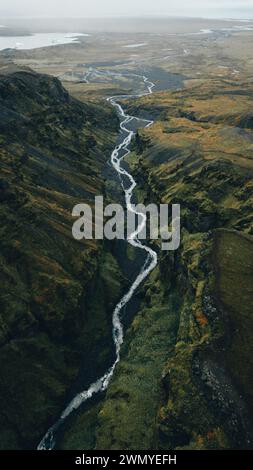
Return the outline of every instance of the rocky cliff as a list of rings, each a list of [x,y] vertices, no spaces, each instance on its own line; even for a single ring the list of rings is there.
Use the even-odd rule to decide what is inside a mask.
[[[201,449],[252,448],[252,370],[253,226],[253,181],[252,84],[213,80],[183,91],[159,93],[128,104],[130,113],[157,120],[153,126],[139,132],[129,160],[146,203],[181,203],[182,242],[179,250],[174,253],[161,252],[159,265],[142,290],[142,302],[139,311],[127,332],[121,360],[103,403],[87,415],[83,415],[65,438],[65,448],[87,443],[87,436],[82,430],[83,423],[88,422],[94,437],[91,445],[99,449]]]
[[[0,75],[0,211],[1,217],[0,240],[0,358],[1,368],[0,393],[2,405],[0,413],[0,446],[4,449],[33,448],[47,429],[57,418],[66,401],[68,392],[75,383],[82,365],[82,381],[75,387],[81,387],[104,369],[111,359],[111,304],[115,302],[120,294],[120,279],[116,262],[103,245],[92,241],[76,242],[72,236],[72,209],[75,204],[85,201],[93,204],[95,195],[104,193],[103,169],[109,157],[118,129],[118,119],[109,106],[90,103],[82,103],[72,98],[57,79],[27,71],[17,71]],[[100,303],[98,307],[90,301],[97,289],[101,290]],[[92,371],[89,362],[92,356],[97,358]]]
[[[252,448],[253,388],[252,384],[253,188],[252,84],[214,79],[181,91],[165,92],[124,103],[132,114],[155,119],[154,126],[138,132],[128,163],[138,183],[138,194],[145,203],[180,203],[182,234],[181,248],[174,253],[160,252],[158,266],[138,294],[136,304],[126,319],[126,336],[119,364],[106,395],[98,397],[70,418],[58,447],[66,449],[201,449]],[[4,405],[0,412],[0,439],[2,448],[33,448],[50,424],[54,423],[68,398],[102,374],[112,358],[111,317],[113,307],[122,293],[130,261],[137,256],[124,245],[74,241],[71,234],[72,208],[78,201],[92,202],[95,194],[102,194],[108,189],[102,176],[108,176],[105,163],[113,144],[118,126],[117,118],[109,107],[95,102],[81,103],[69,96],[56,79],[24,71],[0,77],[1,230],[0,360],[1,364],[0,392]],[[161,242],[151,242],[159,253]],[[115,193],[111,184],[110,197]]]

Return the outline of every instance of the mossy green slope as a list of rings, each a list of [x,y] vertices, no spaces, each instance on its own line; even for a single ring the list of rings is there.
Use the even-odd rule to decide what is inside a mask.
[[[252,265],[253,229],[252,190],[253,180],[251,100],[252,85],[213,80],[205,83],[200,87],[169,93],[158,93],[129,104],[130,113],[156,117],[156,123],[150,128],[139,131],[132,155],[128,158],[146,202],[181,203],[182,242],[179,250],[171,254],[161,253],[158,267],[143,289],[143,301],[139,312],[127,333],[121,359],[96,422],[96,448],[119,449],[199,449],[252,448],[252,343],[251,339],[252,307]]]
[[[117,301],[120,287],[104,264],[103,273],[99,269],[101,256],[105,257],[107,248],[93,241],[76,242],[72,236],[72,209],[75,204],[82,202],[94,203],[94,195],[104,193],[104,182],[101,174],[114,143],[118,127],[117,117],[109,107],[78,102],[67,93],[57,79],[27,71],[17,71],[0,76],[0,157],[1,161],[0,194],[1,203],[0,254],[0,358],[1,368],[0,391],[2,405],[0,415],[0,446],[4,449],[30,448],[36,445],[50,424],[55,422],[65,403],[67,392],[77,378],[81,364],[86,370],[82,382],[83,387],[89,379],[87,365],[92,355],[89,350],[88,333],[94,334],[92,312],[98,316],[103,332],[99,330],[94,338],[100,346],[100,356],[93,362],[93,374],[99,373],[111,359],[111,304]],[[101,303],[100,311],[96,312],[90,308],[90,297],[98,287],[102,292],[106,285],[106,292],[112,292]],[[119,282],[120,276],[117,265],[109,261],[110,267],[114,266]]]

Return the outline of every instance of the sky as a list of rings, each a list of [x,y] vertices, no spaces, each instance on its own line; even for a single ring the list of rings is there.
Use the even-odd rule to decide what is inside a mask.
[[[134,16],[160,15],[177,16],[214,17],[216,18],[221,17],[253,18],[253,0],[124,0],[24,0],[0,0],[0,17],[14,17],[18,16],[29,17],[33,16],[40,17],[91,17]]]

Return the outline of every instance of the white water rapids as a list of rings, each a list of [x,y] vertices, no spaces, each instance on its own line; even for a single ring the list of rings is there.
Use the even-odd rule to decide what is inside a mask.
[[[147,123],[145,127],[149,127],[154,122],[127,115],[124,111],[122,107],[116,100],[127,98],[136,98],[151,94],[155,84],[150,81],[145,76],[141,77],[147,87],[147,92],[136,95],[128,95],[114,96],[107,99],[117,110],[121,120],[122,142],[116,146],[111,156],[111,162],[121,179],[121,184],[125,195],[126,207],[129,212],[135,213],[138,217],[138,227],[127,239],[128,243],[137,248],[143,250],[147,253],[147,257],[143,266],[139,274],[131,286],[129,290],[123,297],[117,305],[113,313],[112,323],[113,327],[112,331],[116,354],[116,358],[113,364],[105,374],[95,382],[91,384],[89,388],[75,396],[65,409],[58,420],[48,431],[37,447],[38,450],[50,450],[54,449],[56,442],[56,435],[58,430],[70,414],[97,393],[102,392],[106,390],[113,376],[116,367],[120,360],[120,352],[124,337],[124,333],[121,318],[121,313],[123,309],[133,296],[140,285],[157,265],[157,253],[139,240],[138,235],[143,229],[146,223],[146,215],[142,213],[137,212],[132,202],[133,192],[136,186],[136,182],[131,174],[121,166],[122,161],[130,152],[130,145],[135,133],[133,130],[129,130],[126,126],[133,120]],[[129,180],[129,187],[125,188],[122,180],[122,176]],[[120,153],[123,149],[123,154],[120,158]]]

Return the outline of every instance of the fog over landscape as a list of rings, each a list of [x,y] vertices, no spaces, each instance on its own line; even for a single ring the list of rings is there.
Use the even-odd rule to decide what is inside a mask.
[[[167,15],[171,16],[214,17],[226,17],[246,18],[253,17],[253,0],[191,0],[187,1],[183,0],[179,0],[176,2],[169,0],[158,0],[155,2],[148,2],[144,0],[130,0],[127,2],[119,2],[116,0],[110,0],[106,1],[100,0],[74,0],[70,2],[67,0],[46,0],[42,1],[24,0],[21,2],[18,0],[2,0],[0,8],[0,15],[3,17],[29,17],[33,16],[44,17],[96,17],[129,16]]]

